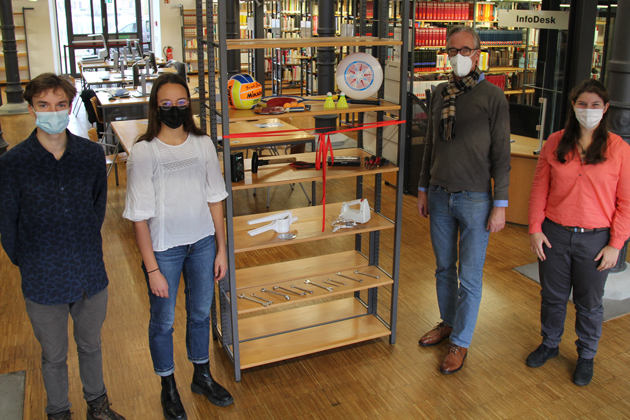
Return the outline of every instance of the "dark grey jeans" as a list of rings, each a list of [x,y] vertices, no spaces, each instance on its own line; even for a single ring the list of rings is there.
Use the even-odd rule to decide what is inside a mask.
[[[539,262],[539,272],[542,289],[541,324],[543,344],[550,347],[557,347],[560,343],[564,328],[567,304],[572,288],[576,314],[575,330],[578,337],[576,344],[579,356],[588,359],[593,358],[596,354],[602,331],[603,317],[603,307],[602,302],[606,280],[610,270],[598,271],[597,267],[601,261],[593,261],[601,249],[608,244],[610,237],[609,231],[578,233],[570,232],[548,220],[544,220],[542,230],[552,246],[551,250],[544,245],[546,260]]]
[[[68,314],[72,316],[74,327],[74,336],[78,351],[80,377],[83,385],[83,390],[85,401],[91,401],[105,394],[106,390],[103,379],[101,343],[101,328],[105,319],[107,307],[108,291],[105,289],[90,298],[84,293],[82,300],[71,304],[55,305],[41,305],[26,299],[26,309],[31,321],[35,335],[42,348],[42,355],[41,359],[43,380],[47,395],[46,413],[52,414],[69,410],[71,405],[68,398],[68,371],[67,364],[68,342]]]

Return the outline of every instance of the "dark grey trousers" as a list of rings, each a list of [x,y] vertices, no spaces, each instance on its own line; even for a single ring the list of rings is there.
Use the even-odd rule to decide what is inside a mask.
[[[106,390],[103,379],[101,343],[101,328],[105,319],[107,307],[108,291],[105,289],[90,298],[84,293],[82,300],[71,304],[55,305],[41,305],[26,299],[26,309],[31,321],[35,335],[41,346],[42,350],[41,362],[42,366],[42,374],[47,396],[46,413],[52,414],[69,410],[71,405],[68,398],[68,371],[67,364],[68,342],[68,314],[72,316],[74,328],[74,338],[78,348],[79,369],[85,400],[91,401],[105,394]]]
[[[602,331],[603,317],[603,307],[602,302],[606,280],[610,270],[596,271],[600,261],[593,261],[600,250],[608,244],[610,236],[609,231],[578,233],[568,231],[548,220],[544,220],[542,230],[552,246],[551,250],[544,245],[546,260],[539,262],[539,272],[542,289],[541,324],[543,343],[549,347],[557,347],[560,343],[564,328],[567,304],[572,288],[576,314],[575,330],[578,337],[576,344],[579,356],[588,359],[593,358],[596,354]]]

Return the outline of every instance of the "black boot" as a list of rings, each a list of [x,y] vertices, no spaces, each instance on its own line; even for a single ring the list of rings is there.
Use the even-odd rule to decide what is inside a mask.
[[[87,414],[87,420],[125,420],[125,418],[117,413],[111,409],[107,394],[106,394],[94,400],[87,402],[88,407]]]
[[[209,364],[208,362],[201,364],[193,364],[194,368],[193,381],[192,379],[191,389],[195,394],[205,395],[210,402],[218,406],[224,407],[233,403],[233,398],[227,390],[219,384],[213,380],[212,376],[209,369]]]
[[[59,413],[53,414],[48,414],[47,416],[48,420],[72,420],[72,414],[69,409],[67,411]]]
[[[162,387],[161,396],[161,404],[163,408],[163,414],[166,420],[186,420],[187,418],[186,413],[180,398],[176,385],[174,374],[165,377],[161,377],[161,383]]]

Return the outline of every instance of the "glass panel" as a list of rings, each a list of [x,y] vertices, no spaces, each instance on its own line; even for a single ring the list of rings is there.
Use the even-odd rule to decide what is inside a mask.
[[[93,33],[92,21],[91,0],[80,0],[76,1],[74,0],[70,2],[71,6],[71,10],[73,34],[77,35],[80,34],[89,34]]]
[[[92,0],[93,13],[94,29],[94,33],[98,34],[103,33],[103,28],[101,10],[101,0]]]
[[[143,47],[146,50],[151,50],[151,22],[150,15],[149,0],[141,0],[141,11],[142,33],[142,41],[148,43],[147,45]]]
[[[130,38],[137,38],[136,33],[137,35],[138,30],[136,20],[136,0],[117,0],[118,26],[118,32],[122,34],[122,33],[126,33],[133,34]]]
[[[116,34],[116,6],[113,0],[106,0],[107,22],[107,32],[110,34]]]

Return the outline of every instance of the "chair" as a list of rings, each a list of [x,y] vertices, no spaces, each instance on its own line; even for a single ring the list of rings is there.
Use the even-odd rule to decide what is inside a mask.
[[[116,145],[104,143],[99,141],[97,130],[94,128],[88,129],[88,135],[89,139],[97,143],[98,143],[106,149],[111,148],[115,152],[112,154],[106,154],[105,158],[107,167],[107,177],[109,175],[113,166],[115,171],[116,184],[118,187],[119,183],[117,165],[119,163],[126,163],[128,158],[127,153],[123,152],[117,153],[119,145],[115,144]]]

